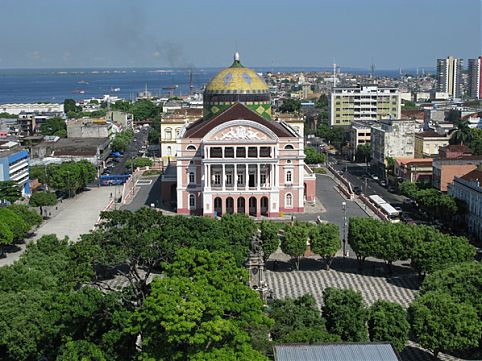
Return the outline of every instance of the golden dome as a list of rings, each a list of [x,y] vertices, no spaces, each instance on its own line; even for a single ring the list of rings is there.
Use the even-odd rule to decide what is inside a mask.
[[[231,66],[222,70],[212,78],[212,79],[207,85],[205,89],[206,93],[227,94],[247,94],[268,93],[269,89],[264,80],[254,71],[241,65],[238,52],[236,53],[234,62]]]

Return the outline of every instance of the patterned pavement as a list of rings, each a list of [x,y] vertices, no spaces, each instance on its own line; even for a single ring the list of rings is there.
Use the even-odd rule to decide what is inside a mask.
[[[276,262],[272,261],[268,262],[266,274],[266,281],[274,299],[293,297],[298,297],[308,293],[314,296],[319,306],[321,307],[323,290],[328,287],[344,289],[352,289],[361,292],[365,301],[369,306],[379,299],[396,302],[407,308],[416,295],[419,287],[419,279],[409,268],[402,265],[394,266],[392,277],[387,277],[387,272],[383,263],[375,261],[367,261],[362,271],[358,271],[356,259],[335,258],[329,271],[323,269],[323,264],[313,257],[304,258],[301,262],[301,271],[291,270],[292,265],[283,254],[278,251],[275,256]],[[410,340],[401,354],[402,361],[433,361],[433,355],[424,349]],[[448,361],[460,361],[463,360],[446,354],[439,354],[439,360]]]

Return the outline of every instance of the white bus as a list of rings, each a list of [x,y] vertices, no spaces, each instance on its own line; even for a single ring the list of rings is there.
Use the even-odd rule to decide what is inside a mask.
[[[378,208],[379,208],[382,213],[387,217],[389,221],[393,223],[397,223],[400,222],[399,216],[399,212],[392,206],[387,202],[377,195],[373,195],[369,196],[370,201]]]

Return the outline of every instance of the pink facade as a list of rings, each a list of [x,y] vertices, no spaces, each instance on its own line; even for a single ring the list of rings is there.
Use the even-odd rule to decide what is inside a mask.
[[[176,204],[178,213],[214,216],[221,216],[228,213],[244,213],[256,217],[264,216],[277,218],[280,214],[304,212],[304,201],[315,201],[315,178],[308,167],[304,164],[304,149],[303,138],[285,123],[265,119],[240,104],[236,104],[217,117],[207,120],[200,120],[183,129],[177,143],[176,182]],[[163,182],[163,195],[172,194],[172,182]]]

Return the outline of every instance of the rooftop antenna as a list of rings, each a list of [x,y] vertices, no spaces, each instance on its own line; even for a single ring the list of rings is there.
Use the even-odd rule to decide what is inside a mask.
[[[336,63],[334,58],[333,60],[333,88],[337,87],[336,86]]]
[[[192,68],[190,69],[189,80],[189,97],[191,97],[192,93],[192,87],[193,89],[192,80]]]

